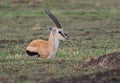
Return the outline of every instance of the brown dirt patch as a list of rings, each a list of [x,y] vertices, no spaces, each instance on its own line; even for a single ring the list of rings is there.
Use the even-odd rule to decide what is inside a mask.
[[[84,75],[82,74],[74,76],[75,75],[71,76],[62,76],[64,77],[49,79],[51,80],[47,83],[61,83],[65,82],[70,83],[119,83],[120,81],[120,52],[116,52],[114,53],[106,54],[95,59],[93,59],[85,64],[84,63],[83,68],[87,68],[89,67],[91,68],[96,67],[94,68],[102,67],[104,68],[105,66],[106,70],[101,71],[97,71],[93,73]]]
[[[83,66],[85,67],[90,66],[94,66],[94,67],[98,66],[105,67],[113,69],[120,69],[120,52],[116,52],[114,53],[106,54],[97,58],[97,59],[92,60],[89,62],[88,62],[84,65]]]
[[[98,71],[100,72],[96,72],[92,74],[87,75],[73,76],[68,77],[64,77],[53,79],[50,80],[49,83],[61,83],[65,82],[70,83],[119,83],[120,79],[120,70],[119,70],[114,69],[110,70],[102,72]]]

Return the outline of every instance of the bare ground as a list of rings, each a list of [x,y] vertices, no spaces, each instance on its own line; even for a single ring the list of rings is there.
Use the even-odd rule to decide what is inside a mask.
[[[54,79],[52,79],[47,83],[61,83],[65,82],[72,83],[80,83],[78,82],[83,83],[119,83],[120,81],[120,52],[116,52],[114,53],[106,54],[102,56],[98,57],[98,58],[84,64],[83,67],[83,68],[87,69],[85,68],[92,67],[97,68],[102,67],[106,67],[107,70],[103,71],[98,71],[94,73],[86,75],[72,76],[66,77],[62,77]]]

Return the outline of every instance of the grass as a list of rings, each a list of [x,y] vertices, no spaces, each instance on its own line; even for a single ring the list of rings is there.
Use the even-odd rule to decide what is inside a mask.
[[[22,58],[22,56],[21,59],[23,60],[18,59],[21,58],[18,56],[15,57],[13,58],[14,57],[10,58],[10,57],[5,59],[1,61],[3,63],[0,66],[3,68],[0,71],[1,75],[1,79],[2,77],[5,78],[2,80],[0,81],[5,81],[3,80],[6,79],[8,80],[6,81],[12,82],[10,81],[14,82],[18,82],[19,83],[21,79],[22,82],[32,81],[30,82],[45,82],[49,80],[49,79],[58,78],[64,76],[68,77],[71,76],[77,76],[79,74],[89,74],[93,72],[93,71],[89,72],[85,72],[87,71],[85,70],[80,67],[82,62],[80,60],[76,59],[62,59],[56,58],[55,60],[53,59],[34,59],[26,57]],[[96,71],[94,68],[94,73]],[[91,70],[93,69],[88,69]],[[57,64],[54,64],[55,63]],[[47,79],[44,79],[45,78]]]
[[[114,9],[110,10],[112,9],[102,8],[104,9],[97,9],[91,10],[87,11],[89,10],[84,11],[76,10],[72,11],[74,10],[70,11],[72,10],[67,11],[64,13],[62,14],[66,14],[65,15],[73,17],[73,16],[82,17],[91,17],[96,18],[109,17],[119,17],[120,16],[120,12],[118,10],[120,9]],[[115,11],[112,11],[113,10]]]
[[[63,0],[59,1],[53,0],[40,3],[38,2],[34,5],[30,5],[27,3],[15,3],[11,1],[3,0],[5,1],[0,1],[0,11],[1,9],[0,16],[0,68],[1,66],[0,73],[0,81],[3,82],[18,83],[22,81],[23,83],[27,83],[38,82],[45,83],[49,81],[50,80],[55,80],[60,81],[59,77],[60,78],[63,79],[65,83],[69,82],[70,83],[68,79],[71,79],[71,77],[75,77],[76,78],[80,76],[89,75],[90,75],[96,72],[103,72],[107,70],[103,67],[104,68],[87,68],[89,69],[82,68],[83,63],[85,63],[87,59],[88,58],[92,56],[93,57],[100,56],[104,54],[109,53],[120,51],[120,35],[119,37],[120,31],[120,11],[119,0],[109,0],[109,4],[107,0],[103,2],[99,0],[95,1],[94,0],[90,0],[82,1],[83,0],[75,1],[71,0],[67,1]],[[29,42],[34,39],[39,38],[47,40],[49,31],[45,28],[47,23],[48,24],[54,27],[54,24],[49,17],[45,14],[44,9],[48,8],[59,18],[63,25],[65,30],[71,38],[69,40],[65,42],[61,42],[56,57],[53,59],[40,59],[26,56],[25,49]],[[35,30],[33,29],[36,24],[40,24],[41,29],[39,30]],[[92,81],[92,79],[95,79],[93,74],[93,78],[92,76],[89,81],[93,82]]]

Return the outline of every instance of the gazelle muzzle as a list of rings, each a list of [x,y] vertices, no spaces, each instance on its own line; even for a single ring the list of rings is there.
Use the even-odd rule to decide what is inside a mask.
[[[68,35],[65,33],[61,33],[63,32],[59,31],[59,34],[67,40],[69,39]]]

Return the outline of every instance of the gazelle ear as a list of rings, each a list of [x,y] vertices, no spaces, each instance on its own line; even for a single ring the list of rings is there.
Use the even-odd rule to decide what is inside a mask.
[[[47,28],[51,31],[53,32],[55,30],[49,25],[47,25]]]

